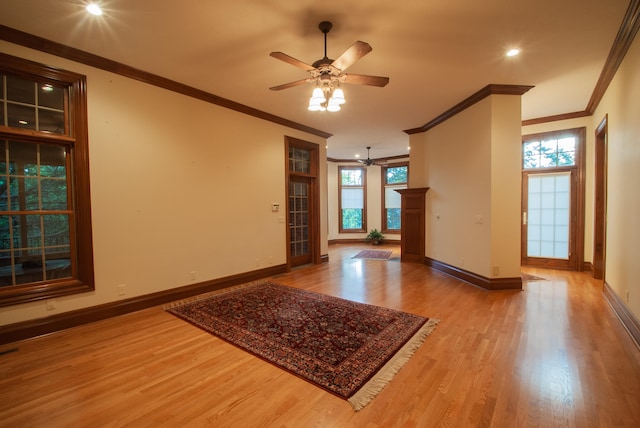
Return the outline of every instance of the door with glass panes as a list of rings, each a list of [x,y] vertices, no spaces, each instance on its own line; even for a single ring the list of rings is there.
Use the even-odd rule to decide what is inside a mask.
[[[566,131],[528,136],[523,139],[522,208],[522,264],[545,267],[580,270],[579,262],[583,253],[580,247],[583,237],[579,232],[581,192],[578,178],[580,153],[580,136],[570,131]]]
[[[320,262],[319,251],[319,211],[318,206],[319,192],[317,175],[318,167],[318,148],[315,144],[287,137],[287,152],[288,168],[287,191],[287,214],[288,218],[287,239],[288,243],[287,260],[288,266],[292,268],[306,264]]]

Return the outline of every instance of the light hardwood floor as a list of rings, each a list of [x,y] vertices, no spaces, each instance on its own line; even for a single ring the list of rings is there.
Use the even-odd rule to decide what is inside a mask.
[[[301,268],[273,280],[282,284],[441,319],[441,323],[412,358],[371,404],[357,413],[345,401],[236,348],[167,313],[158,307],[0,347],[0,351],[17,348],[16,352],[0,355],[0,427],[142,427],[146,426],[275,427],[522,427],[640,427],[640,353],[603,298],[601,283],[582,273],[523,268],[527,272],[548,280],[526,283],[523,291],[487,292],[417,264],[408,264],[397,261],[359,260],[350,258],[366,246],[330,245],[330,264]],[[389,246],[396,254],[400,247]]]

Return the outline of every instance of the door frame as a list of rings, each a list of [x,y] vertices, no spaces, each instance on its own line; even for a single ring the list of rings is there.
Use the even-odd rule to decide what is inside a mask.
[[[575,187],[575,207],[571,206],[571,218],[570,225],[574,230],[574,238],[569,247],[573,252],[569,262],[566,266],[560,266],[551,259],[527,258],[526,226],[524,222],[526,205],[525,201],[528,191],[525,185],[525,173],[548,173],[565,171],[570,168],[547,168],[522,170],[521,235],[521,263],[525,265],[555,268],[561,268],[579,271],[584,271],[585,215],[586,159],[586,127],[581,127],[562,130],[532,134],[522,136],[521,144],[536,139],[551,139],[569,135],[576,136],[576,155],[575,166],[571,168],[573,172],[572,177],[574,181],[571,185],[573,191]]]
[[[607,175],[608,161],[607,157],[608,147],[608,117],[606,114],[604,118],[600,123],[596,129],[595,133],[594,200],[594,217],[593,258],[592,262],[593,278],[605,280],[606,252],[606,228],[607,206]]]
[[[319,148],[318,144],[302,140],[289,136],[285,136],[284,152],[285,170],[285,185],[286,205],[285,209],[286,239],[286,270],[290,272],[293,267],[290,245],[291,237],[289,223],[289,190],[290,180],[292,176],[303,177],[309,180],[309,247],[311,263],[316,264],[321,264],[320,247],[320,194],[319,171]],[[311,155],[310,160],[310,173],[303,173],[290,171],[289,164],[289,147],[294,147],[309,150]]]

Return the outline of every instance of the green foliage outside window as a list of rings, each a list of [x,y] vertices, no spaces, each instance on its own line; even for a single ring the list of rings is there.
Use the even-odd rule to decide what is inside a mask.
[[[386,168],[386,184],[395,184],[406,183],[408,180],[408,166],[401,166],[399,167],[390,167]]]
[[[359,230],[363,228],[363,210],[359,209],[342,209],[342,228],[346,230],[351,229]]]
[[[554,139],[539,141],[528,141],[523,144],[523,165],[525,169],[544,168],[568,166],[575,166],[576,146],[576,141],[575,137],[567,137],[565,138]]]
[[[341,169],[341,182],[342,186],[362,186],[362,177],[363,171],[360,167],[355,169]]]
[[[401,208],[389,208],[386,210],[387,216],[386,221],[387,229],[394,230],[399,230],[401,227]]]

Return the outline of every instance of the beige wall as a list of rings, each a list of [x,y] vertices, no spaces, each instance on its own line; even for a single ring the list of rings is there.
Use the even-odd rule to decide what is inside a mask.
[[[629,297],[627,304],[630,310],[640,319],[640,264],[637,259],[640,252],[640,40],[637,36],[593,117],[594,128],[608,115],[608,187],[606,257],[605,280],[624,302],[628,291]]]
[[[411,135],[411,178],[410,187],[430,187],[426,199],[427,220],[426,229],[426,256],[436,260],[489,278],[502,277],[516,277],[520,276],[519,255],[520,232],[519,223],[520,201],[520,96],[493,95],[477,103],[443,123],[421,134]]]
[[[286,205],[284,146],[285,135],[320,144],[321,166],[326,164],[326,140],[321,138],[103,71],[0,41],[0,51],[86,75],[88,82],[89,143],[95,272],[95,291],[56,299],[57,310],[46,311],[45,301],[0,308],[0,325],[8,324],[166,290],[198,282],[286,263],[286,222],[279,222]],[[326,168],[321,168],[321,253],[327,254],[327,187]],[[126,296],[118,296],[116,287],[121,284],[126,284]],[[280,203],[281,213],[271,213],[271,203]]]

